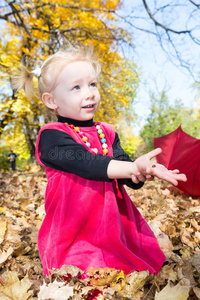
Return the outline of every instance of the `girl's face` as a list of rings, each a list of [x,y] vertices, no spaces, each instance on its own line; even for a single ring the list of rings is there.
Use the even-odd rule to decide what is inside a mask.
[[[98,108],[100,101],[100,95],[97,86],[97,81],[94,69],[90,63],[86,61],[76,61],[68,64],[62,71],[57,78],[57,82],[56,87],[52,93],[53,98],[56,110],[59,115],[70,118],[83,121],[92,119]]]

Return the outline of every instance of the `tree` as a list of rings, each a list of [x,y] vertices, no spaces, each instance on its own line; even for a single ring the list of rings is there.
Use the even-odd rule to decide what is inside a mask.
[[[151,94],[151,102],[150,113],[146,123],[141,130],[140,135],[143,140],[145,144],[145,151],[151,151],[154,147],[153,137],[157,138],[162,136],[168,134],[176,129],[180,124],[185,132],[192,136],[196,138],[200,138],[200,127],[199,120],[196,118],[194,109],[185,108],[177,99],[173,106],[170,103],[165,91],[162,91],[159,95]]]
[[[134,43],[137,43],[138,38],[136,34],[143,35],[143,39],[145,42],[145,37],[152,36],[153,43],[157,41],[169,60],[177,66],[180,66],[184,68],[197,80],[199,80],[199,68],[197,61],[199,56],[200,36],[199,17],[200,9],[200,5],[199,1],[185,0],[186,1],[179,0],[175,1],[171,0],[163,0],[159,1],[151,0],[140,0],[136,1],[133,1],[127,13],[126,9],[123,15],[123,19],[129,31],[132,29],[134,30]]]
[[[21,129],[27,142],[32,160],[34,159],[36,137],[41,126],[44,121],[52,120],[53,117],[43,108],[45,107],[35,94],[30,101],[22,91],[15,93],[11,88],[10,82],[11,78],[11,74],[16,72],[22,60],[32,69],[41,65],[42,61],[49,55],[64,47],[67,42],[74,44],[83,44],[93,43],[94,48],[98,50],[99,56],[103,66],[103,73],[100,79],[100,89],[102,97],[102,102],[99,113],[97,115],[98,119],[106,121],[110,121],[116,124],[121,114],[121,110],[127,110],[132,109],[131,105],[134,99],[139,80],[137,68],[133,63],[123,58],[119,50],[119,46],[123,43],[129,43],[130,37],[127,31],[120,27],[115,12],[120,8],[121,4],[120,0],[92,1],[84,0],[78,1],[74,0],[67,4],[62,0],[52,0],[50,3],[45,0],[28,0],[13,1],[5,0],[1,2],[0,19],[5,21],[1,35],[0,44],[1,53],[0,58],[1,71],[0,76],[0,81],[6,87],[2,90],[1,97],[1,132],[13,128],[21,124]]]

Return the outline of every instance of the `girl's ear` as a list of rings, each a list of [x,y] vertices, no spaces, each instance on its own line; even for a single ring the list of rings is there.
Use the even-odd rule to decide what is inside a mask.
[[[56,110],[58,108],[58,104],[57,106],[54,96],[50,93],[44,93],[42,96],[42,100],[47,107],[53,110]]]

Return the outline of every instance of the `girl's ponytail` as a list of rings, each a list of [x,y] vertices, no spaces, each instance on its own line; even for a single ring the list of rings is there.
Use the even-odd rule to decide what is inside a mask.
[[[21,70],[20,71],[19,75],[14,75],[11,80],[12,88],[17,91],[23,88],[28,98],[31,98],[33,91],[33,77],[35,76],[39,77],[41,72],[40,73],[40,69],[35,69],[34,71],[30,72],[29,73],[28,69],[23,66]]]

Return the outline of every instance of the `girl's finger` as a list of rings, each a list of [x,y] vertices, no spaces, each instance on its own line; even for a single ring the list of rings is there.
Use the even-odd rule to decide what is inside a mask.
[[[153,175],[147,174],[146,177],[146,179],[150,179],[154,177]]]
[[[181,172],[177,169],[173,170],[170,170],[171,173],[175,174],[179,174]]]
[[[140,182],[139,181],[137,177],[133,175],[132,174],[131,179],[133,182],[134,183],[136,184]]]
[[[140,172],[137,172],[136,175],[137,179],[142,182],[145,182],[146,181],[146,177]]]
[[[146,155],[150,160],[155,157],[162,152],[162,149],[161,148],[157,148],[147,153]]]
[[[187,180],[187,178],[185,174],[174,174],[173,178],[179,181],[183,181],[186,182]]]

